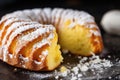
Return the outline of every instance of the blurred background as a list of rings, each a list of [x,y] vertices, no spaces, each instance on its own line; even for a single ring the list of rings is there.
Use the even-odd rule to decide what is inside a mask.
[[[51,7],[52,8],[56,7],[65,8],[70,8],[75,9],[82,10],[86,11],[95,17],[96,21],[98,24],[99,25],[101,19],[104,13],[110,10],[116,9],[120,9],[120,0],[0,0],[0,17],[7,13],[9,13],[16,10],[28,9],[35,8]]]

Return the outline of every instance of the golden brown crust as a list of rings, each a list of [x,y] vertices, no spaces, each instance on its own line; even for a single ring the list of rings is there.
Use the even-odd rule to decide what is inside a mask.
[[[103,47],[103,43],[101,35],[101,33],[100,36],[96,36],[95,34],[92,34],[90,41],[91,41],[93,49],[92,49],[95,54],[100,54],[102,52],[104,45]],[[100,31],[99,28],[93,28],[91,29],[100,33]],[[94,23],[92,24],[96,25],[98,24]]]
[[[14,22],[14,21],[10,23],[6,26],[2,23],[1,27],[5,27],[5,29],[2,29],[3,34],[2,32],[0,35],[1,35],[0,40],[1,38],[0,59],[6,62],[11,65],[22,68],[33,70],[42,70],[45,66],[46,68],[45,61],[47,56],[46,52],[44,55],[43,52],[45,49],[46,51],[46,48],[50,46],[51,42],[49,41],[55,38],[50,37],[50,35],[54,35],[53,30],[54,32],[54,30],[53,26],[49,26],[47,27],[46,25],[46,27],[42,25],[38,24],[26,24],[29,23],[24,21],[23,23],[19,20]],[[8,33],[9,30],[9,35]],[[40,43],[41,41],[41,44],[39,44]],[[34,45],[36,44],[36,46]],[[20,24],[17,24],[18,23]],[[18,25],[15,25],[16,24]],[[38,45],[37,44],[38,42]],[[34,47],[35,46],[35,49]]]

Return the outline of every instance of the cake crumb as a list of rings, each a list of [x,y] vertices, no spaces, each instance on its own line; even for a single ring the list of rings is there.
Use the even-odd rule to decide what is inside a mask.
[[[82,74],[78,74],[78,78],[82,77]]]
[[[73,67],[72,70],[74,73],[74,74],[78,74],[79,72],[77,71],[79,71],[78,67]]]
[[[55,76],[55,79],[59,79],[59,76]]]
[[[87,71],[89,68],[88,69],[87,65],[82,65],[84,66],[79,67],[81,71]]]
[[[69,51],[66,49],[62,49],[63,54],[67,54]]]
[[[111,58],[110,54],[109,56],[108,54],[108,58]]]
[[[111,77],[110,75],[109,79],[113,78]]]
[[[77,80],[77,76],[76,78],[75,76],[70,79],[72,80]]]
[[[61,66],[60,69],[60,76],[64,77],[68,75],[69,71],[70,70],[65,67],[65,66]]]
[[[12,71],[17,72],[17,68],[13,68],[15,69]]]
[[[65,66],[61,66],[60,71],[60,72],[64,73],[63,72],[67,71],[67,68]]]

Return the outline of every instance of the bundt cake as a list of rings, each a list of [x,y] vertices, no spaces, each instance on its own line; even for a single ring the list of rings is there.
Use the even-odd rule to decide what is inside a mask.
[[[98,27],[95,22],[93,17],[87,13],[83,11],[72,10],[70,9],[54,8],[56,9],[46,8],[41,9],[37,8],[39,9],[32,9],[17,11],[8,14],[2,17],[0,24],[0,59],[9,64],[14,66],[31,70],[39,71],[40,70],[52,70],[54,69],[62,62],[63,58],[61,54],[60,48],[60,46],[62,51],[69,51],[70,53],[84,56],[88,56],[92,55],[92,53],[96,54],[101,52],[103,48],[103,45],[101,35]]]

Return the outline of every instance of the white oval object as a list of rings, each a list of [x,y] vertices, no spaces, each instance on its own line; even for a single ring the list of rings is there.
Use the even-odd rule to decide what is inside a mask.
[[[104,30],[108,33],[113,34],[120,35],[120,10],[113,10],[111,11],[107,11],[109,12],[105,13],[101,21],[101,24]]]

